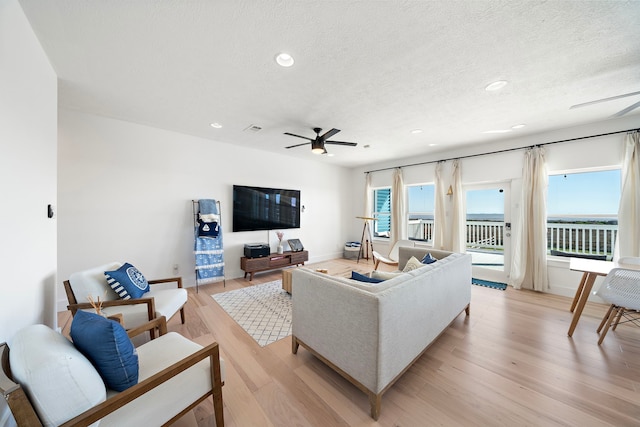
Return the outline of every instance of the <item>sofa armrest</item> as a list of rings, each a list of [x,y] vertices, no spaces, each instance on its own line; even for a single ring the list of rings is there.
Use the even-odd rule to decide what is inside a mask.
[[[103,308],[107,307],[122,306],[143,304],[147,304],[147,309],[148,319],[151,320],[155,318],[155,306],[154,297],[148,298],[143,298],[123,300],[122,299],[118,300],[102,301],[102,306]],[[79,303],[77,304],[69,304],[67,307],[72,313],[73,316],[79,310],[86,309],[90,309],[95,308],[89,303]]]
[[[8,405],[14,418],[18,425],[38,426],[42,425],[23,388],[13,380],[10,375],[9,358],[9,348],[6,343],[0,343],[0,350],[1,363],[0,376],[0,393]]]
[[[442,259],[453,253],[453,252],[426,247],[421,247],[418,246],[414,247],[399,247],[399,261],[398,268],[401,272],[403,270],[408,260],[413,256],[420,260],[428,253],[431,253],[434,258],[438,259]]]
[[[376,389],[377,344],[379,313],[378,299],[375,294],[360,287],[358,281],[353,285],[349,284],[350,280],[339,277],[334,277],[304,268],[299,268],[292,271],[292,333],[294,339],[299,339],[308,348],[314,349],[317,353],[371,390]]]
[[[169,278],[157,279],[152,280],[148,280],[149,285],[167,283],[176,282],[177,286],[177,288],[182,288],[182,277],[173,277]]]
[[[212,392],[215,404],[222,405],[222,384],[219,351],[219,343],[215,342],[175,363],[143,381],[123,391],[64,423],[60,427],[83,426],[88,426],[145,394],[205,359],[210,357],[210,368],[212,383]],[[222,426],[224,421],[216,419],[216,424]],[[172,392],[179,392],[179,390],[172,390]]]
[[[165,335],[167,332],[166,316],[161,316],[135,328],[126,331],[130,339],[145,332],[150,331],[151,340],[155,338],[155,330],[157,329],[159,333],[159,336]]]

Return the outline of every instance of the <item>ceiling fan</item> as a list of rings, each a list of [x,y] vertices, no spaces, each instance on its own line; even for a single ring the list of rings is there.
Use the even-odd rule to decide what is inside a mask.
[[[298,147],[304,145],[311,144],[312,152],[315,154],[326,154],[327,152],[325,144],[341,145],[350,146],[357,146],[357,143],[350,142],[336,141],[330,141],[327,139],[341,131],[334,128],[321,135],[320,136],[321,128],[312,128],[316,135],[315,139],[286,132],[283,134],[287,135],[305,139],[309,141],[309,142],[293,145],[284,148],[288,149]]]
[[[638,92],[633,92],[616,96],[601,99],[579,104],[571,106],[570,109],[578,108],[595,104],[608,101],[624,98],[629,96],[640,95],[640,91],[636,91]],[[612,115],[611,117],[620,117],[632,111],[640,106],[640,101],[635,103]]]

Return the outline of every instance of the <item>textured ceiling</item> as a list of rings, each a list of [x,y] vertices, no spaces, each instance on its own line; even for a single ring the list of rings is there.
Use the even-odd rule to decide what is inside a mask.
[[[116,0],[19,0],[59,78],[59,105],[65,107],[211,139],[346,166],[355,166],[451,149],[458,145],[476,144],[604,120],[640,99],[638,95],[570,110],[570,105],[640,91],[640,44],[638,34],[640,1],[306,1]],[[334,140],[358,142],[358,147],[326,146],[334,156],[314,156],[307,146],[286,150],[286,146],[305,142],[282,133],[287,132],[314,137],[311,127],[342,129]],[[275,54],[286,51],[296,59],[293,67],[283,68],[274,63]],[[510,82],[499,92],[487,92],[483,88],[497,79]],[[528,126],[505,134],[487,134],[483,131],[507,129],[520,123]],[[263,128],[258,132],[244,131],[250,124]],[[209,126],[211,121],[223,125],[219,130]],[[640,116],[640,107],[626,115]],[[419,127],[423,133],[410,134]]]

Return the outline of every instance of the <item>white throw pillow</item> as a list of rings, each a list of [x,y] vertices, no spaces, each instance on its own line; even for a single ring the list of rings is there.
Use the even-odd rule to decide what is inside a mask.
[[[15,334],[9,355],[12,374],[18,383],[28,390],[30,398],[39,416],[45,425],[59,425],[100,403],[106,399],[106,388],[100,376],[89,360],[77,350],[71,342],[59,333],[44,325],[37,324],[25,327]]]
[[[407,262],[403,270],[403,272],[408,272],[424,266],[418,259],[412,256]]]

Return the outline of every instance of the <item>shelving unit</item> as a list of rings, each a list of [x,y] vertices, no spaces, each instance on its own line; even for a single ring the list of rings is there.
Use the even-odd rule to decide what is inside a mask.
[[[221,278],[223,283],[223,287],[226,287],[226,278],[224,274],[224,263],[222,239],[222,214],[220,201],[215,202],[217,210],[218,211],[220,232],[216,239],[211,239],[211,241],[215,240],[219,241],[219,243],[210,247],[209,246],[198,248],[198,239],[201,239],[198,234],[199,218],[200,209],[199,208],[199,200],[192,200],[192,214],[194,229],[194,235],[195,243],[194,254],[196,258],[195,274],[196,278],[196,293],[199,293],[199,285],[202,284],[216,282]],[[204,255],[214,260],[211,261],[222,265],[220,276],[213,276],[209,278],[203,279],[199,277],[197,258],[199,254],[205,254],[212,251],[216,246],[218,249],[219,255],[215,256],[209,255]],[[212,268],[216,267],[215,263]]]

